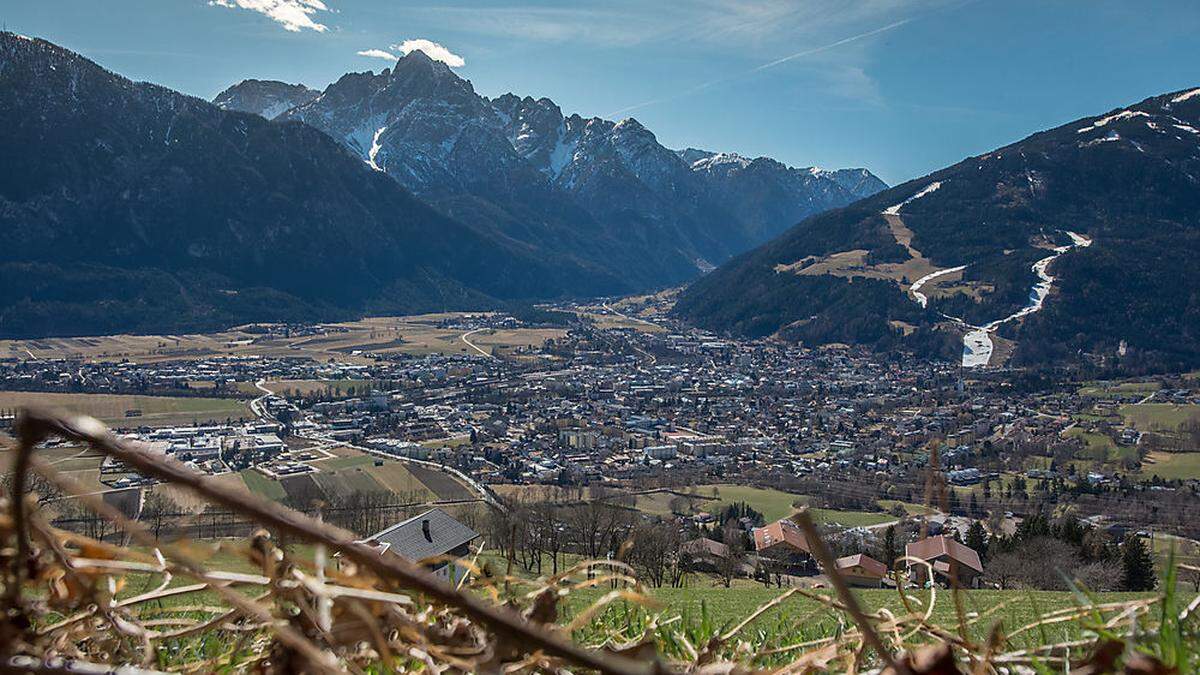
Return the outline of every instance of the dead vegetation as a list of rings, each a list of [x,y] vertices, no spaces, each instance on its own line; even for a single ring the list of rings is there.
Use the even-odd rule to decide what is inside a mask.
[[[194,472],[114,437],[92,418],[26,410],[17,423],[18,449],[0,511],[0,607],[0,668],[7,672],[83,672],[85,663],[102,673],[116,666],[178,672],[251,671],[273,673],[346,672],[450,672],[593,671],[606,673],[875,672],[901,673],[1104,672],[1155,673],[1194,672],[1197,666],[1196,600],[1181,600],[1172,574],[1158,596],[1101,605],[1079,588],[1079,606],[1047,613],[1029,626],[992,627],[984,641],[973,639],[973,626],[989,624],[989,614],[969,614],[959,601],[955,625],[936,625],[932,620],[933,596],[924,604],[900,590],[904,612],[865,611],[833,568],[831,555],[806,512],[798,517],[836,594],[791,588],[732,627],[695,625],[653,606],[622,559],[583,562],[552,576],[531,580],[493,573],[465,560],[476,573],[470,583],[456,587],[396,555],[380,555],[349,532]],[[227,546],[228,558],[206,557],[194,543],[159,541],[151,532],[40,459],[35,448],[52,435],[87,444],[141,472],[257,521],[264,528],[243,544]],[[53,528],[40,510],[34,486],[44,483],[70,495],[125,533],[119,544]],[[817,637],[765,633],[754,621],[796,594],[807,595],[844,618],[840,630]],[[1068,621],[1084,626],[1081,639],[1015,649],[1016,640]],[[572,592],[600,588],[602,596],[566,621],[561,615]],[[611,608],[628,603],[644,606],[638,621],[615,619]],[[312,546],[311,560],[291,556],[280,541],[303,541]]]

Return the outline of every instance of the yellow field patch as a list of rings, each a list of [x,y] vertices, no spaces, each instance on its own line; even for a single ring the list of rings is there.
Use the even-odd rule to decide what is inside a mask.
[[[277,357],[305,357],[324,362],[370,363],[372,354],[462,354],[474,352],[460,339],[465,330],[438,326],[446,320],[458,320],[482,313],[442,313],[393,317],[376,317],[350,322],[323,324],[317,333],[292,337],[259,334],[236,328],[207,334],[179,335],[128,335],[0,341],[0,357],[27,360],[70,358],[92,361],[116,361],[127,359],[135,362],[148,363],[223,355]],[[499,331],[490,345],[505,348],[526,345],[539,346],[547,335],[563,335],[561,331],[548,332],[544,329],[514,329]]]

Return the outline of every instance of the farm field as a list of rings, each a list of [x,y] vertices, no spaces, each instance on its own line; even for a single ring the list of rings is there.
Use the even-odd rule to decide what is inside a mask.
[[[796,503],[807,503],[809,497],[771,489],[728,484],[698,486],[690,490],[694,495],[692,508],[698,511],[716,512],[734,503],[744,502],[763,514],[766,523],[790,516],[797,511]],[[874,526],[897,519],[887,512],[896,502],[880,505],[886,510],[877,512],[857,511],[846,511],[818,508],[810,510],[817,523],[830,524],[835,523],[847,527]],[[636,495],[636,508],[645,512],[663,516],[671,514],[671,501],[678,496],[663,492]],[[912,504],[913,512],[929,512],[923,508]]]
[[[505,329],[487,330],[473,334],[470,338],[471,342],[475,344],[485,351],[489,351],[493,348],[500,350],[512,349],[518,347],[540,347],[548,339],[558,339],[567,335],[565,330],[549,328],[528,328],[526,329]]]
[[[389,460],[378,460],[371,456],[353,451],[338,457],[310,462],[319,472],[286,477],[280,480],[272,479],[255,470],[241,471],[240,475],[248,489],[269,499],[280,500],[290,497],[327,496],[373,493],[390,493],[400,501],[428,501],[473,499],[477,496],[454,477],[436,470]]]
[[[347,379],[343,380],[275,380],[264,382],[263,386],[277,394],[289,392],[302,395],[317,392],[329,392],[337,396],[347,396],[352,390],[356,396],[369,392],[377,383],[370,380]],[[262,393],[251,383],[246,383],[255,392]]]
[[[257,471],[251,469],[240,472],[239,474],[247,489],[254,493],[266,498],[277,501],[284,499],[286,497],[286,493],[280,481],[273,480],[263,475]]]
[[[1126,405],[1121,407],[1121,414],[1126,423],[1141,431],[1164,431],[1173,432],[1181,425],[1187,422],[1200,420],[1200,405],[1179,405],[1167,403],[1149,403],[1141,405]]]
[[[1156,476],[1168,480],[1183,480],[1200,479],[1200,452],[1174,453],[1155,451],[1148,455],[1142,466],[1141,473],[1147,476]]]
[[[1134,382],[1096,382],[1080,388],[1077,394],[1099,398],[1114,398],[1135,395],[1145,395],[1160,389],[1162,384],[1156,381],[1140,382]]]
[[[463,330],[439,327],[441,321],[479,315],[475,313],[441,313],[394,317],[374,317],[352,322],[323,324],[319,333],[292,337],[252,332],[246,327],[211,333],[183,335],[118,335],[28,340],[0,340],[0,358],[27,360],[69,358],[93,361],[118,361],[126,359],[136,362],[149,363],[223,355],[281,357],[306,357],[316,360],[355,363],[370,363],[374,354],[460,354],[475,353],[461,338]],[[471,339],[485,349],[495,346],[501,349],[533,344],[540,345],[545,338],[565,334],[557,330],[521,328],[495,331],[493,335],[477,334]]]
[[[248,489],[272,500],[282,500],[287,496],[331,496],[376,492],[395,495],[398,501],[474,500],[478,496],[458,479],[448,473],[401,461],[380,459],[343,446],[331,448],[335,458],[314,460],[305,463],[317,468],[317,472],[275,480],[253,470],[242,471],[241,476]]]
[[[13,409],[28,405],[46,406],[65,409],[97,418],[111,426],[168,426],[231,418],[237,420],[254,418],[246,400],[226,398],[149,396],[133,395],[0,391],[0,409]],[[142,411],[141,417],[125,418],[125,410],[138,409]]]
[[[1137,459],[1137,448],[1119,446],[1109,437],[1101,433],[1089,432],[1077,427],[1071,430],[1065,435],[1069,438],[1079,438],[1084,442],[1085,447],[1080,458],[1092,461],[1100,464],[1117,461],[1124,459]]]
[[[719,493],[719,506],[710,506],[710,512],[716,511],[726,505],[743,501],[762,514],[768,523],[788,516],[797,511],[793,504],[798,501],[803,501],[806,497],[777,490],[727,484],[719,484],[708,486],[699,486],[698,490],[701,495],[712,495],[715,488]]]
[[[274,501],[282,501],[290,497],[307,500],[324,496],[370,493],[392,494],[395,502],[428,502],[448,500],[470,500],[478,497],[454,477],[437,470],[414,466],[415,471],[403,462],[377,459],[349,448],[350,453],[311,462],[320,471],[275,480],[253,469],[218,475],[214,479]],[[41,456],[56,468],[97,491],[107,489],[99,480],[100,457],[82,448],[62,446],[40,450]],[[153,489],[167,496],[186,510],[198,511],[205,505],[187,489],[159,483]],[[7,466],[6,451],[0,449],[0,457]]]

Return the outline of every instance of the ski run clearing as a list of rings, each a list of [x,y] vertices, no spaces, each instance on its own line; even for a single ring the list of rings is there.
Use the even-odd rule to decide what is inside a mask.
[[[1018,320],[1041,310],[1055,280],[1048,270],[1051,263],[1066,252],[1076,248],[1086,248],[1092,244],[1092,240],[1075,232],[1064,231],[1071,240],[1071,244],[1055,247],[1052,255],[1039,260],[1032,265],[1032,270],[1039,279],[1031,288],[1028,303],[1018,311],[1008,316],[981,326],[969,324],[959,317],[942,316],[968,329],[963,338],[963,348],[961,365],[966,368],[988,366],[994,351],[994,345],[991,335],[1003,324]],[[964,265],[935,273],[919,280],[911,289],[914,301],[926,308],[928,300],[925,295],[918,292],[920,286],[938,276],[960,271],[968,267]]]

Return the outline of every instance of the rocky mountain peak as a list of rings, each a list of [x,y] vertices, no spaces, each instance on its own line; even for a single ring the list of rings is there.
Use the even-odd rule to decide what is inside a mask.
[[[292,108],[309,102],[317,97],[320,93],[301,84],[290,84],[278,81],[247,79],[223,91],[214,98],[213,103],[221,109],[253,113],[273,120]]]
[[[655,230],[624,239],[621,246],[651,246],[663,255],[674,279],[696,272],[696,261],[718,262],[819,210],[848,203],[859,195],[826,178],[806,175],[802,181],[779,164],[777,177],[764,176],[760,180],[772,182],[766,211],[746,212],[739,196],[752,185],[716,185],[726,177],[694,171],[678,154],[659,143],[654,133],[634,117],[616,121],[570,114],[567,118],[554,100],[507,93],[490,100],[476,93],[470,82],[420,51],[413,51],[381,74],[363,73],[345,75],[310,102],[288,111],[283,117],[311,124],[339,141],[372,168],[389,175],[423,197],[436,200],[469,198],[486,202],[489,219],[498,217],[517,239],[527,238],[538,223],[604,231]]]

